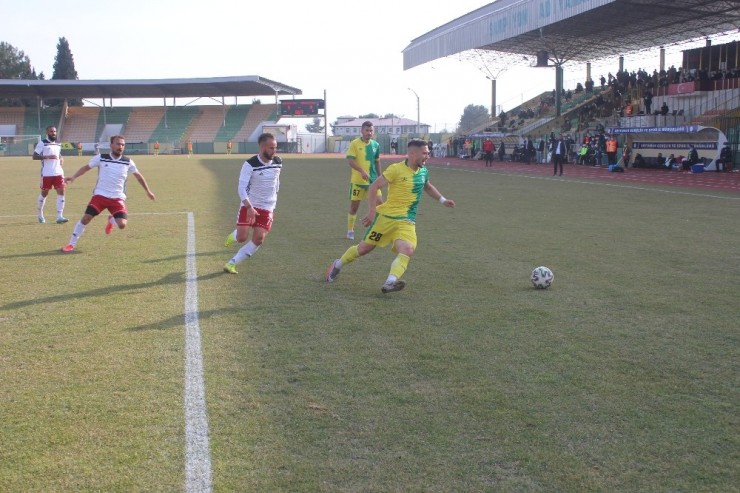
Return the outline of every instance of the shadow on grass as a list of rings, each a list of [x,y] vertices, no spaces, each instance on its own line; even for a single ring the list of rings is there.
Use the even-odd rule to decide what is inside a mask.
[[[188,256],[187,252],[182,254],[174,255],[173,256],[147,260],[142,261],[142,263],[147,264],[152,264],[170,261],[173,260],[182,260]],[[219,250],[221,251],[202,252],[194,254],[197,257],[215,257],[224,255],[224,250]]]
[[[46,257],[53,256],[57,256],[75,254],[80,253],[78,252],[62,253],[58,247],[57,249],[49,251],[28,252],[20,254],[0,255],[0,259],[30,258]]]
[[[167,275],[156,281],[131,284],[125,284],[106,287],[101,287],[86,291],[46,297],[29,300],[19,301],[0,306],[0,310],[11,310],[39,304],[66,302],[71,300],[83,298],[102,297],[106,297],[112,294],[117,293],[135,291],[163,285],[184,283],[186,276],[185,272],[175,272]],[[220,271],[197,277],[197,281],[203,281],[226,275]]]
[[[177,315],[161,321],[129,328],[127,330],[131,332],[136,332],[152,330],[162,330],[175,328],[180,329],[185,325],[185,315]],[[244,308],[232,307],[203,311],[198,313],[198,319],[202,321],[217,316],[233,313],[241,312],[245,310]]]

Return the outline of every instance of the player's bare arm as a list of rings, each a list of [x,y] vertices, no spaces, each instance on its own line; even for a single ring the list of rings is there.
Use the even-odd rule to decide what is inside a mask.
[[[134,176],[146,192],[149,199],[154,201],[156,198],[154,194],[150,189],[143,175],[137,171],[137,172],[134,173]]]
[[[70,183],[80,176],[86,173],[91,169],[88,165],[83,165],[73,176],[65,178],[65,183]]]
[[[375,218],[377,202],[376,198],[378,190],[379,190],[388,184],[387,179],[381,175],[371,185],[368,192],[368,211],[366,215],[362,220],[363,226],[368,227]]]
[[[436,200],[440,201],[443,205],[447,207],[454,208],[456,204],[454,200],[444,198],[442,194],[430,183],[432,182],[426,182],[424,189],[428,195]]]
[[[360,175],[365,181],[369,181],[369,176],[365,170],[359,165],[357,163],[354,159],[348,157],[348,161],[351,168],[357,171]]]

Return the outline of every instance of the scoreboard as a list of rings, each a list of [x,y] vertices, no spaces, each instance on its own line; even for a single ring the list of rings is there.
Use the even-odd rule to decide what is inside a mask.
[[[291,100],[284,100],[280,101],[280,107],[279,111],[281,116],[315,116],[319,115],[319,109],[324,109],[324,100],[320,99],[295,99]]]

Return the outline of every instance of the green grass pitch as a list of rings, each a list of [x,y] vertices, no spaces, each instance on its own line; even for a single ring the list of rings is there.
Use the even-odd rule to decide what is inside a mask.
[[[597,182],[431,167],[431,181],[459,206],[451,210],[424,196],[418,218],[419,245],[406,274],[407,289],[386,296],[379,292],[394,255],[384,248],[346,267],[333,285],[323,281],[325,268],[351,244],[345,238],[349,170],[344,158],[285,156],[275,223],[264,247],[233,276],[220,271],[235,250],[222,244],[235,222],[237,177],[244,157],[134,156],[159,200],[150,202],[134,179],[129,180],[129,228],[105,236],[103,217],[90,223],[74,254],[59,254],[92,193],[94,171],[67,188],[66,225],[35,222],[38,165],[29,158],[1,158],[0,241],[0,491],[182,491],[185,478],[185,421],[183,403],[187,211],[194,214],[199,305],[213,491],[736,491],[740,480],[738,363],[740,250],[739,195],[611,185]],[[528,282],[532,268],[548,265],[556,275],[551,290],[535,290]],[[70,175],[88,159],[70,157],[64,167]],[[53,219],[54,191],[45,211]]]

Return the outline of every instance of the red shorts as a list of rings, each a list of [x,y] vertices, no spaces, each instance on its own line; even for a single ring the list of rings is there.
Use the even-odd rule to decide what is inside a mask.
[[[58,175],[56,176],[43,176],[41,183],[41,190],[47,191],[53,189],[65,188],[66,184],[62,175]]]
[[[247,216],[248,207],[240,207],[237,219],[237,226],[244,226],[259,227],[264,229],[269,232],[274,218],[274,212],[262,209],[254,208],[255,212],[254,220],[250,222]]]
[[[99,214],[106,209],[115,217],[120,218],[118,217],[127,218],[127,210],[125,201],[122,199],[109,198],[99,195],[94,195],[88,204],[86,213],[95,216]]]

